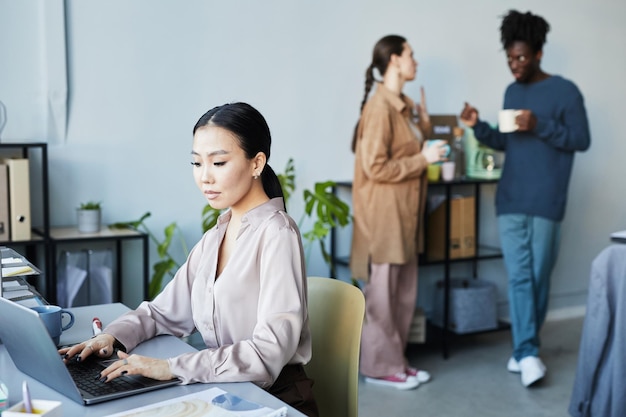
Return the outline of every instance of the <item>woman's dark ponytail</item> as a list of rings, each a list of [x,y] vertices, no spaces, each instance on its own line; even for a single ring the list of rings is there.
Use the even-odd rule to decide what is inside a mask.
[[[392,55],[401,55],[403,51],[406,40],[404,37],[396,35],[387,35],[379,40],[374,47],[372,62],[366,71],[365,90],[364,96],[360,106],[360,113],[361,115],[371,90],[375,81],[374,74],[374,69],[377,69],[381,76],[384,76],[390,61]],[[360,117],[354,130],[351,147],[352,151],[355,152],[357,139],[358,129],[360,121]]]

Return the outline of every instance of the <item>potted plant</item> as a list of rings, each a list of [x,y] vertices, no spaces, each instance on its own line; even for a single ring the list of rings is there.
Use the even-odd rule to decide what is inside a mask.
[[[89,201],[87,202],[81,203],[77,211],[77,217],[78,231],[81,233],[96,233],[100,231],[101,223],[101,202]]]

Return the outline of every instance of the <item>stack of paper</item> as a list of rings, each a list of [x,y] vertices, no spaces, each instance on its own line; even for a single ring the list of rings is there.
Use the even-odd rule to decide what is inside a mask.
[[[2,258],[2,276],[7,277],[38,274],[38,271],[35,270],[22,259],[18,258],[11,257],[9,258]]]

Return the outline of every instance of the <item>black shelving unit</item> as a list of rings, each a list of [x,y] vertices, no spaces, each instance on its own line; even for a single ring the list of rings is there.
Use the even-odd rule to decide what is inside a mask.
[[[32,219],[32,206],[33,196],[31,193],[31,237],[27,240],[1,240],[0,245],[8,246],[13,245],[23,245],[26,250],[25,254],[28,259],[35,260],[38,248],[43,247],[43,268],[45,277],[47,280],[50,269],[50,256],[46,245],[49,240],[50,221],[49,216],[49,187],[47,143],[42,142],[24,143],[0,143],[0,157],[15,156],[29,159],[29,163],[39,157],[39,164],[29,164],[30,171],[32,172],[38,169],[39,173],[37,180],[31,177],[31,184],[38,181],[41,195],[36,199],[41,206],[41,214],[39,219]]]
[[[428,183],[428,193],[443,193],[445,197],[445,222],[444,231],[445,235],[444,258],[439,260],[429,260],[426,255],[427,250],[419,257],[419,266],[443,265],[444,271],[443,281],[444,285],[444,300],[442,336],[442,353],[445,359],[449,357],[449,337],[453,333],[449,328],[449,311],[451,282],[450,271],[450,266],[454,263],[471,262],[473,277],[477,278],[479,261],[503,258],[500,248],[485,246],[480,244],[480,216],[481,188],[486,185],[497,185],[498,179],[477,179],[467,178],[448,182],[442,181]],[[473,256],[462,257],[451,259],[450,254],[450,229],[451,215],[450,204],[453,190],[460,188],[466,189],[470,188],[475,199],[475,234],[476,250]],[[336,252],[337,241],[336,230],[332,228],[330,238],[331,271],[338,265],[349,266],[349,256],[338,256]],[[337,182],[332,192],[336,194],[340,188],[352,189],[352,182]],[[501,322],[496,330],[504,330],[509,326]],[[464,334],[474,334],[482,332],[468,333]]]
[[[48,161],[47,143],[42,142],[22,143],[13,143],[0,143],[0,157],[18,157],[27,158],[38,163],[29,164],[30,172],[38,171],[38,175],[30,177],[31,189],[31,217],[35,206],[41,207],[41,215],[36,219],[31,219],[31,237],[26,240],[0,240],[0,245],[9,247],[17,245],[24,246],[26,250],[25,256],[32,261],[38,258],[37,254],[42,253],[43,265],[38,265],[42,270],[45,282],[45,291],[41,291],[50,303],[55,304],[57,299],[56,289],[57,285],[56,250],[58,246],[67,243],[85,242],[88,246],[89,242],[110,241],[115,242],[116,260],[116,276],[117,284],[114,301],[121,301],[122,270],[121,266],[123,250],[122,243],[129,240],[140,240],[142,244],[142,255],[143,275],[142,279],[144,300],[148,297],[149,272],[148,259],[148,235],[142,232],[133,230],[103,230],[97,233],[80,234],[75,227],[51,227],[50,221]],[[35,188],[41,192],[36,195],[32,192]],[[37,183],[38,187],[31,187]]]

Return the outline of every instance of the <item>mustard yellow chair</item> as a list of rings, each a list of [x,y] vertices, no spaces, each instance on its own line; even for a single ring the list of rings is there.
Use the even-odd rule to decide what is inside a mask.
[[[319,409],[320,417],[358,417],[358,392],[360,341],[365,308],[365,302],[363,294],[359,288],[340,280],[322,277],[308,277],[308,306],[310,326],[312,337],[312,359],[305,367],[307,375],[314,380],[313,390]]]

